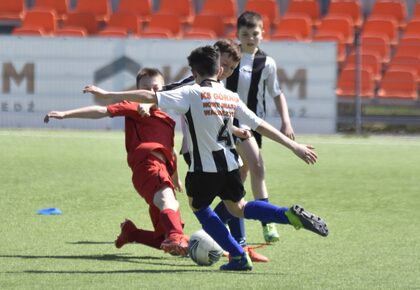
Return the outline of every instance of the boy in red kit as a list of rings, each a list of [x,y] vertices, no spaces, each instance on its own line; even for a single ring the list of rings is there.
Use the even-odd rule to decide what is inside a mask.
[[[45,116],[44,122],[48,123],[50,118],[60,119],[71,118],[83,118],[94,119],[106,117],[125,116],[125,139],[128,163],[132,171],[132,182],[136,190],[149,206],[149,213],[154,229],[153,231],[138,229],[132,221],[127,219],[121,225],[121,232],[115,241],[115,245],[118,249],[128,243],[135,242],[159,249],[174,255],[187,256],[188,238],[183,232],[183,224],[179,211],[179,205],[175,195],[174,189],[181,190],[181,186],[176,167],[176,154],[174,154],[174,134],[175,122],[165,113],[155,108],[150,109],[150,117],[142,118],[137,111],[138,103],[124,101],[106,106],[92,106],[66,111],[52,111]],[[137,80],[137,88],[156,91],[163,87],[163,75],[156,69],[145,68],[138,73]]]

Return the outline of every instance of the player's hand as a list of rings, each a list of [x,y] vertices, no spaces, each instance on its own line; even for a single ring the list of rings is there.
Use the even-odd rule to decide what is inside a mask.
[[[147,106],[140,104],[138,104],[137,110],[141,117],[149,117],[150,115],[150,108],[152,107],[145,105]]]
[[[235,129],[232,133],[237,137],[243,139],[247,139],[251,137],[252,135],[251,131],[247,129],[242,128],[239,128]]]
[[[286,136],[290,139],[293,140],[295,140],[295,136],[294,131],[291,125],[289,124],[282,124],[280,131]]]
[[[90,93],[94,95],[95,97],[106,98],[108,97],[108,91],[102,89],[93,85],[88,85],[83,89],[83,93]]]
[[[44,120],[44,123],[48,123],[50,118],[59,119],[63,119],[64,117],[64,113],[59,111],[53,111],[49,112],[46,116],[45,114]]]
[[[294,153],[300,158],[308,164],[315,164],[317,160],[318,157],[314,150],[315,148],[311,145],[297,144],[299,145],[295,148]]]

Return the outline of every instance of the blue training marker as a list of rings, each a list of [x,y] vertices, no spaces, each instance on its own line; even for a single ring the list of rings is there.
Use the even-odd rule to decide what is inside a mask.
[[[46,209],[41,209],[37,211],[37,214],[42,215],[61,215],[62,213],[62,211],[60,209],[56,208],[44,208]]]

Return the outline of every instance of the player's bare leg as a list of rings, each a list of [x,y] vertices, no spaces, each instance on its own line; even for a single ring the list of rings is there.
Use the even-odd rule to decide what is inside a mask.
[[[253,194],[255,200],[259,200],[268,201],[268,192],[266,187],[265,178],[265,169],[263,159],[257,143],[254,137],[251,137],[238,143],[237,150],[244,162],[244,166],[241,172],[241,178],[246,178],[247,173],[243,171],[249,169],[251,181],[251,186]],[[263,228],[263,232],[264,238],[266,242],[275,242],[279,240],[279,235],[277,231],[276,225],[272,223],[262,223]]]
[[[161,210],[160,217],[166,233],[166,238],[161,245],[161,249],[173,255],[177,255],[186,256],[188,253],[188,244],[189,238],[183,233],[182,224],[178,211],[179,207],[179,204],[175,197],[175,195],[171,187],[165,186],[154,195],[153,203]]]

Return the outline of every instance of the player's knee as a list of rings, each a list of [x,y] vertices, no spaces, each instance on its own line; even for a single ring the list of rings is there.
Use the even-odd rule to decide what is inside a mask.
[[[251,169],[251,173],[255,178],[264,179],[265,175],[265,168],[263,163],[259,162],[258,162],[254,164]]]

